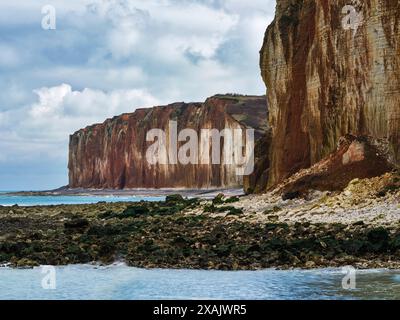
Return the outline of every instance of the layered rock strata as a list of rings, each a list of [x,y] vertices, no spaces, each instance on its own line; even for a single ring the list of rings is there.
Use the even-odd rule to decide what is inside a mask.
[[[217,164],[203,164],[199,160],[197,164],[183,164],[170,158],[166,163],[159,162],[155,164],[148,161],[146,155],[153,142],[147,142],[147,134],[153,129],[159,129],[165,132],[168,140],[171,134],[171,122],[177,122],[177,133],[185,129],[193,129],[201,138],[201,129],[216,129],[220,132],[225,129],[242,129],[244,140],[246,129],[255,129],[255,139],[259,138],[268,130],[266,101],[266,97],[230,95],[209,97],[205,103],[177,103],[165,106],[137,110],[133,113],[121,115],[78,131],[70,136],[69,161],[69,188],[76,188],[115,189],[138,188],[207,188],[234,187],[241,186],[243,177],[237,174],[235,165],[225,163]],[[204,151],[209,153],[211,158],[213,144],[209,143],[210,150]],[[221,150],[224,149],[225,138],[221,138]],[[176,147],[180,148],[186,142],[178,142]]]
[[[264,43],[261,52],[261,67],[262,75],[268,90],[269,120],[272,131],[271,146],[264,151],[270,155],[269,188],[303,168],[307,168],[319,161],[335,150],[340,138],[348,134],[359,136],[366,135],[379,139],[384,139],[389,143],[391,160],[398,165],[400,161],[400,2],[391,0],[373,0],[359,1],[337,0],[278,0],[275,19],[266,31]]]

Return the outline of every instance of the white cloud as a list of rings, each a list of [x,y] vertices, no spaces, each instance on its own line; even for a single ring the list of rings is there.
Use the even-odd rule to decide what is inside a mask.
[[[158,48],[163,51],[153,51],[161,58],[171,55],[175,58],[179,55],[183,56],[188,51],[206,58],[211,58],[222,43],[226,40],[227,34],[237,23],[239,19],[238,14],[230,14],[222,10],[190,2],[156,1],[145,1],[126,0],[124,1],[97,1],[89,7],[91,12],[111,23],[111,27],[106,36],[108,48],[116,59],[125,58],[139,52],[148,53],[151,48]]]
[[[133,112],[137,106],[147,107],[157,104],[157,100],[144,90],[139,89],[125,90],[116,90],[109,92],[104,92],[100,90],[86,89],[74,92],[69,84],[63,84],[59,86],[48,88],[41,88],[34,91],[38,97],[38,101],[24,108],[0,113],[0,123],[5,124],[5,119],[12,119],[12,123],[1,126],[0,133],[2,137],[0,147],[3,151],[3,158],[12,159],[16,156],[21,156],[21,150],[25,150],[28,157],[37,156],[44,153],[49,157],[65,156],[67,148],[69,134],[92,123],[102,122],[107,118],[126,112]]]
[[[263,11],[272,15],[273,15],[275,10],[276,0],[254,0],[246,2],[247,1],[239,0],[223,0],[222,2],[224,3],[225,7],[229,9],[237,12],[241,12],[246,14],[248,13],[252,13],[256,11]]]

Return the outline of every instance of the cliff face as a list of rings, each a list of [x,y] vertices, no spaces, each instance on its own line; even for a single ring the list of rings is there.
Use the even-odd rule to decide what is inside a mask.
[[[270,165],[268,152],[265,151],[269,149],[271,142],[271,130],[268,130],[265,134],[256,141],[254,153],[255,155],[255,163],[253,172],[249,175],[244,176],[243,182],[243,186],[244,192],[248,194],[255,193],[263,193],[267,189],[268,183]]]
[[[201,129],[239,129],[254,128],[256,138],[260,137],[268,129],[266,124],[267,114],[266,97],[240,96],[216,96],[208,99],[205,103],[177,103],[166,106],[147,109],[140,109],[130,114],[126,114],[106,120],[103,124],[97,124],[78,131],[70,137],[69,162],[69,188],[109,188],[113,189],[132,188],[195,188],[228,187],[239,186],[242,182],[242,178],[236,174],[235,167],[231,165],[177,164],[160,164],[150,165],[146,158],[146,152],[153,142],[146,142],[146,135],[152,129],[163,129],[169,135],[169,121],[177,121],[177,129],[178,133],[183,129],[190,128],[199,133]],[[183,144],[179,143],[178,148]]]
[[[267,29],[261,55],[261,65],[262,75],[268,90],[269,120],[272,132],[272,139],[270,147],[270,157],[269,186],[274,185],[302,168],[308,168],[336,149],[340,137],[350,134],[358,136],[368,135],[378,139],[384,139],[389,143],[392,161],[399,164],[400,156],[400,2],[396,0],[367,0],[359,1],[337,0],[278,0],[275,20]],[[352,5],[355,10],[350,7],[343,8],[347,5]]]

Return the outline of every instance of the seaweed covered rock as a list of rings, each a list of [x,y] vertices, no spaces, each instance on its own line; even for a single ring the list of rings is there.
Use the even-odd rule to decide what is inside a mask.
[[[122,219],[126,218],[133,217],[141,215],[146,215],[150,213],[150,212],[149,208],[143,205],[137,205],[133,206],[128,206],[119,216],[118,214],[118,218]]]
[[[182,195],[176,194],[172,195],[168,195],[166,198],[166,203],[170,204],[179,203],[183,203],[185,200]]]
[[[87,219],[83,218],[76,218],[74,219],[73,219],[64,223],[64,224],[65,229],[80,229],[85,228],[89,226],[89,222]]]

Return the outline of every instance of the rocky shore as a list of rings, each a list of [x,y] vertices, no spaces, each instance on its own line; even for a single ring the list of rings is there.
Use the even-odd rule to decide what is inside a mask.
[[[288,199],[284,195],[272,192],[262,195],[224,197],[220,195],[211,200],[194,198],[186,199],[179,195],[168,196],[165,202],[117,203],[102,203],[87,205],[70,205],[23,207],[0,207],[0,263],[16,267],[27,267],[46,264],[59,265],[94,262],[108,264],[118,261],[124,261],[131,266],[149,268],[187,268],[191,269],[252,270],[272,267],[277,268],[303,268],[334,267],[350,265],[360,268],[400,268],[400,173],[392,172],[377,178],[352,181],[345,190],[337,192],[311,192],[304,197]]]

